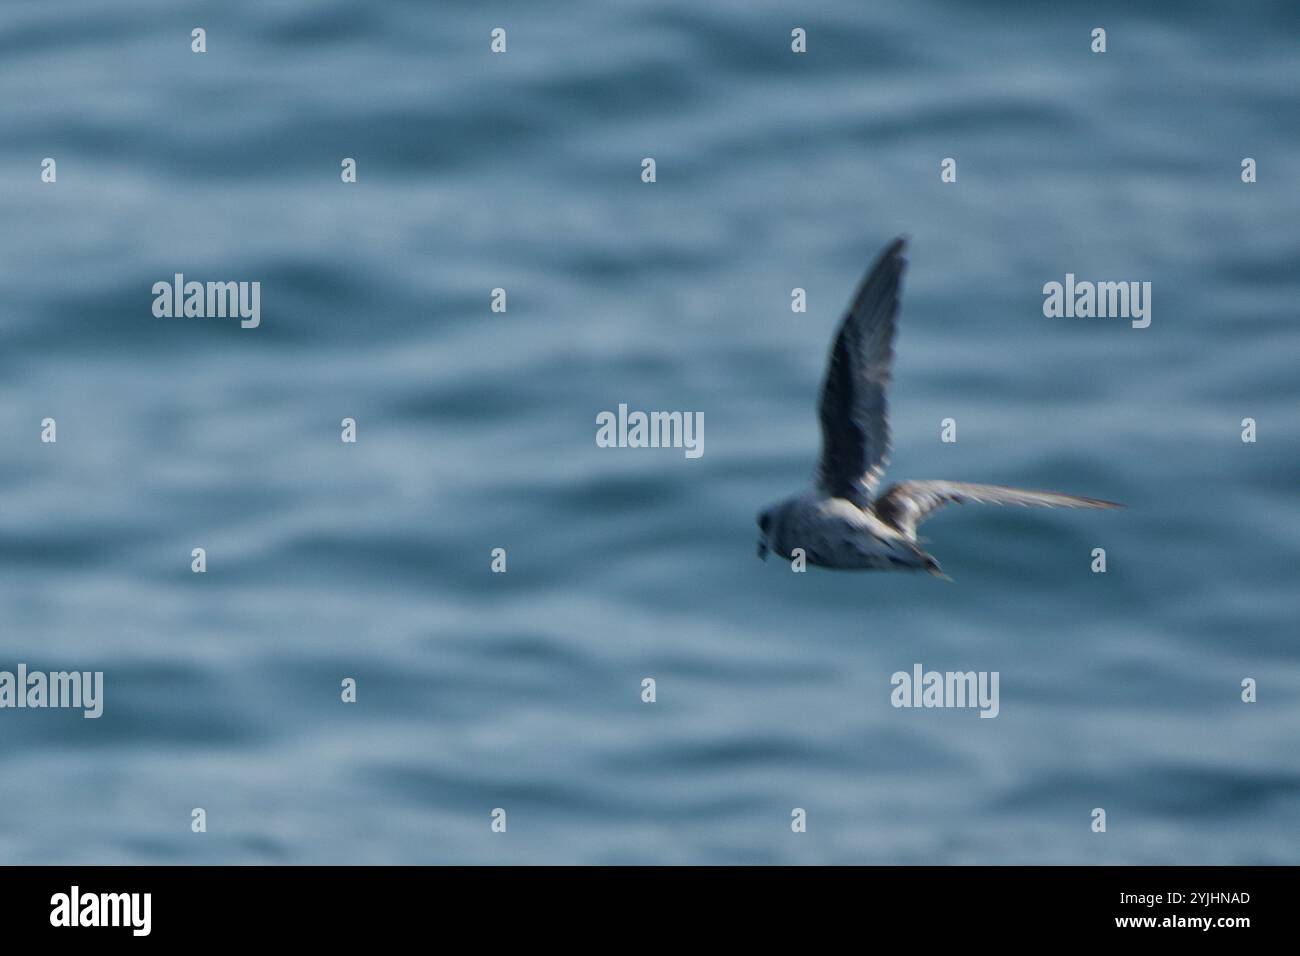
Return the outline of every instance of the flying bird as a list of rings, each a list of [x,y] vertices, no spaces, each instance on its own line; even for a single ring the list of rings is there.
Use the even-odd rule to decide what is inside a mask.
[[[890,381],[906,239],[892,242],[873,265],[857,292],[835,338],[821,392],[819,414],[823,442],[814,488],[768,507],[759,514],[758,556],[765,559],[769,550],[789,560],[799,548],[808,564],[837,569],[870,570],[922,570],[947,579],[936,559],[921,547],[917,526],[945,504],[972,502],[1029,506],[1105,509],[1124,507],[1114,502],[1053,492],[939,480],[901,481],[876,494],[891,452],[886,394]]]

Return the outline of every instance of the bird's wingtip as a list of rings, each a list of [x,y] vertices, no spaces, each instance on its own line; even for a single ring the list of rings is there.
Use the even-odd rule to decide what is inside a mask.
[[[932,576],[953,583],[953,579],[947,575],[934,557],[927,554],[923,554],[924,562],[924,570]]]

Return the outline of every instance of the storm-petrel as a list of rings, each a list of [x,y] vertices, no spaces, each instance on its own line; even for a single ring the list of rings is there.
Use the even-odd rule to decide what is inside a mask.
[[[922,570],[946,578],[936,560],[921,547],[915,531],[919,523],[947,503],[975,502],[1029,506],[1111,509],[1123,506],[1112,502],[1060,493],[940,480],[902,481],[875,495],[889,457],[890,441],[886,396],[890,376],[906,241],[901,238],[892,242],[870,269],[841,324],[830,355],[819,406],[822,447],[815,488],[771,506],[760,513],[758,555],[764,559],[769,549],[790,560],[800,548],[807,563],[837,569],[880,570]]]

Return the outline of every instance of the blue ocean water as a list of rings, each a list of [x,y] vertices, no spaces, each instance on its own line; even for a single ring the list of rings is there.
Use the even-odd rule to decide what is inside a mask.
[[[5,287],[0,358],[0,668],[103,670],[104,712],[0,710],[0,862],[24,863],[1300,863],[1300,636],[1297,631],[1300,170],[1298,12],[1286,5],[859,2],[383,3],[295,0],[193,4],[10,1],[0,11],[0,199]],[[892,396],[895,477],[949,478],[1058,489],[1127,502],[1124,513],[950,509],[924,528],[953,583],[922,576],[792,571],[755,560],[755,511],[803,485],[816,457],[815,396],[834,325],[868,261],[896,234],[912,238]],[[1000,672],[1001,714],[892,708],[890,674],[913,667]],[[1041,287],[1066,276],[1152,282],[1152,324],[1043,317]],[[262,326],[151,315],[153,282],[187,278],[261,281]],[[705,454],[595,447],[595,415],[618,407],[703,411]],[[942,158],[958,159],[958,182],[940,183]],[[340,182],[341,158],[357,159],[358,182]],[[355,446],[339,441],[343,417],[359,423]],[[808,53],[790,52],[792,28],[807,29]],[[207,549],[208,572],[190,573],[192,548]],[[507,53],[489,52],[492,28],[507,30]],[[1241,182],[1242,157],[1258,161],[1258,183]],[[57,159],[57,183],[40,182],[42,158]],[[357,679],[357,703],[340,702],[342,678]],[[1108,30],[1107,53],[1089,51],[1095,26]],[[39,441],[43,418],[57,420],[57,444]],[[495,287],[508,289],[508,312],[489,311]],[[508,550],[508,573],[488,570],[496,547]],[[207,30],[207,53],[190,52],[192,28]],[[1095,547],[1107,549],[1108,573],[1090,573]],[[792,288],[807,289],[808,312],[791,312]],[[642,158],[656,158],[657,183],[640,181]],[[1090,832],[1094,807],[1107,809],[1107,833]],[[508,811],[507,833],[490,831],[492,809]],[[207,810],[207,833],[190,832],[194,807]],[[1258,703],[1240,701],[1246,677],[1258,681]]]

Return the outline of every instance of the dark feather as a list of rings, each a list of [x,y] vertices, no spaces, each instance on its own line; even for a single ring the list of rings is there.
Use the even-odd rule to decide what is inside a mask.
[[[822,433],[822,448],[818,471],[818,484],[827,494],[849,500],[866,509],[888,462],[890,443],[886,394],[890,378],[902,275],[907,261],[903,257],[906,241],[899,238],[886,249],[871,268],[855,296],[833,344],[822,389],[819,411]]]

